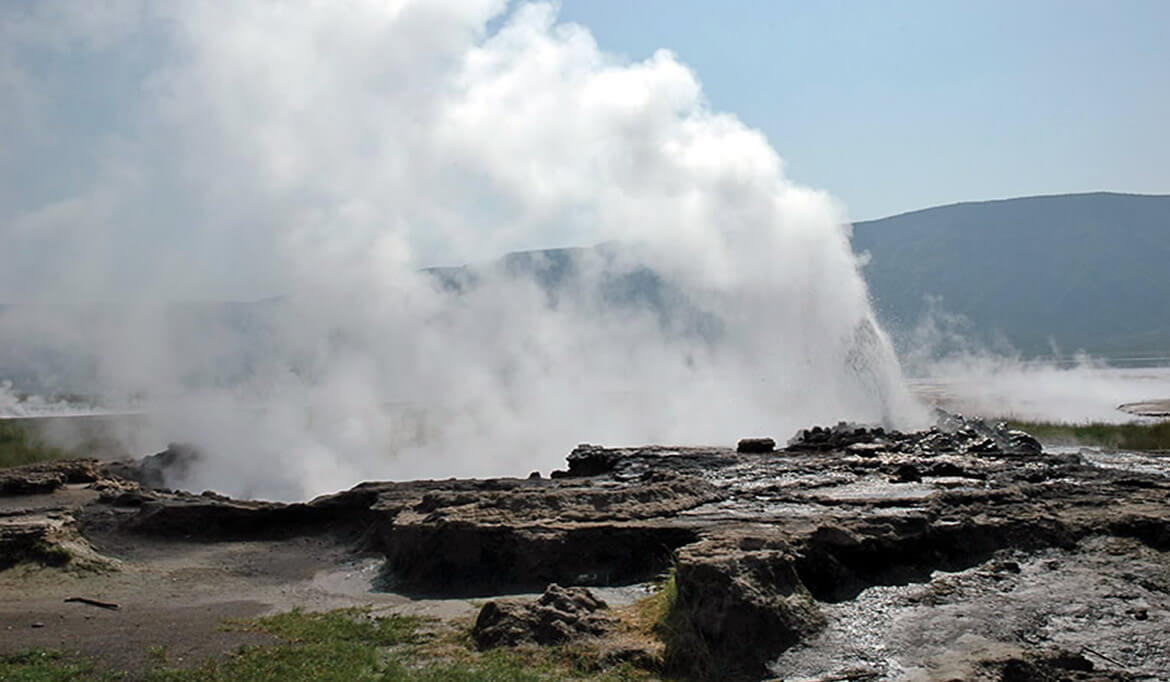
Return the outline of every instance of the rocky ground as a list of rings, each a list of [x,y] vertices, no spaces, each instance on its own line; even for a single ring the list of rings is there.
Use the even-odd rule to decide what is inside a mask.
[[[222,632],[221,620],[302,607],[317,610],[360,604],[394,612],[476,620],[472,633],[477,647],[543,645],[583,638],[599,642],[603,663],[628,661],[666,678],[846,680],[1170,680],[1170,459],[1121,453],[1044,452],[1028,435],[945,415],[935,429],[909,434],[842,425],[802,432],[778,450],[767,440],[745,441],[736,449],[578,446],[568,457],[568,468],[543,478],[368,483],[300,505],[257,502],[166,490],[168,471],[190,466],[199,453],[177,448],[136,463],[69,462],[0,470],[0,655],[32,646],[56,648],[135,672],[150,647],[165,647],[179,659],[198,660],[265,637],[257,632]],[[653,581],[667,593],[651,638],[632,637],[614,610],[645,595]],[[540,592],[540,598],[499,597]]]

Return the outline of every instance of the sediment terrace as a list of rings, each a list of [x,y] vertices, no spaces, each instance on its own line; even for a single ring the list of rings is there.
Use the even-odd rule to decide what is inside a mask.
[[[1164,679],[1170,676],[1170,462],[1159,456],[1052,454],[1025,434],[948,416],[931,430],[907,434],[845,425],[803,432],[777,452],[768,443],[747,442],[742,449],[578,446],[569,456],[567,469],[546,477],[367,483],[301,504],[276,504],[167,490],[166,469],[199,454],[176,449],[138,463],[72,462],[0,471],[0,567],[16,566],[0,584],[0,620],[28,636],[7,639],[1,648],[37,642],[46,628],[20,630],[19,613],[30,606],[50,610],[52,600],[83,592],[134,602],[170,583],[168,607],[206,607],[209,613],[357,603],[447,604],[510,593],[539,592],[549,585],[598,587],[640,584],[669,577],[677,594],[660,632],[661,646],[636,659],[664,676],[760,679]],[[21,589],[17,564],[98,567],[92,575]],[[218,553],[229,557],[194,570],[151,571],[175,557]],[[378,570],[352,569],[344,590],[329,590],[340,566],[364,566],[362,557],[375,557]],[[69,636],[84,640],[87,631],[80,625]]]

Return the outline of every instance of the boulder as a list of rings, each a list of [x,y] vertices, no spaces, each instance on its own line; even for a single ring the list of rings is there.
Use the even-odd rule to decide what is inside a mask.
[[[763,453],[772,453],[775,449],[775,442],[773,438],[764,437],[762,438],[745,438],[738,441],[737,448],[737,452],[746,454]]]
[[[620,459],[620,455],[615,451],[601,446],[583,443],[577,446],[567,457],[569,467],[568,475],[584,477],[601,475],[612,471],[616,463]]]
[[[164,451],[143,458],[141,462],[139,482],[145,487],[154,488],[175,487],[187,477],[192,467],[196,465],[203,457],[197,449],[188,445],[172,443]]]
[[[0,571],[23,562],[28,562],[52,566],[59,566],[69,562],[70,555],[59,547],[53,540],[53,525],[46,523],[0,524]]]
[[[840,421],[836,426],[830,427],[814,426],[808,429],[802,429],[787,442],[787,449],[794,451],[820,451],[843,450],[857,444],[868,444],[884,442],[888,438],[896,440],[901,434],[894,432],[887,433],[882,427],[869,427]]]
[[[43,471],[21,471],[0,475],[0,496],[46,494],[64,486],[66,481],[65,476],[57,472]]]
[[[826,620],[813,597],[805,587],[796,569],[796,556],[782,539],[770,540],[732,532],[725,535],[708,538],[680,550],[674,576],[677,597],[667,617],[665,664],[675,671],[698,671],[703,678],[703,668],[711,667],[708,673],[733,671],[757,677],[765,672],[765,664],[785,649],[819,631],[825,626]]]
[[[883,452],[898,452],[926,457],[948,454],[972,455],[993,457],[1012,456],[1034,456],[1042,454],[1042,446],[1035,438],[1022,431],[1009,429],[1003,422],[991,426],[979,418],[968,418],[936,409],[936,425],[927,430],[904,434],[900,432],[843,422],[831,427],[816,426],[798,431],[787,443],[787,450],[795,452],[818,452],[843,451],[864,456],[874,456]]]
[[[0,471],[0,496],[44,494],[51,493],[67,484],[90,483],[99,479],[102,473],[98,461],[91,459],[81,459],[46,462],[12,467]]]
[[[542,645],[562,644],[576,639],[603,635],[614,627],[616,620],[604,612],[609,606],[584,587],[562,587],[554,583],[549,585],[539,599],[527,602],[500,600],[490,601],[482,607],[472,630],[472,637],[480,650],[526,643]]]

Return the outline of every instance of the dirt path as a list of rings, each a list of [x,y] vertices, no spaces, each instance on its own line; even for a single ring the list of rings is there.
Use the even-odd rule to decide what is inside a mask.
[[[186,666],[230,652],[242,645],[272,643],[267,634],[224,629],[224,622],[294,609],[320,610],[369,605],[380,611],[406,613],[450,619],[474,614],[474,603],[464,600],[416,600],[375,590],[381,559],[353,554],[344,542],[326,535],[292,538],[287,540],[207,543],[111,533],[87,533],[87,541],[101,557],[113,560],[113,568],[102,571],[40,567],[24,564],[0,572],[0,656],[31,648],[55,649],[72,658],[96,660],[102,666],[140,676],[165,657],[168,665]],[[92,497],[71,487],[53,494],[1,499],[0,520],[18,518],[26,520],[65,514]],[[119,605],[116,610],[65,600],[76,596]]]

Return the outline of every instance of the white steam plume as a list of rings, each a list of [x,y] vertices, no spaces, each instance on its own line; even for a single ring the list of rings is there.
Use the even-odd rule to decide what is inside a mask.
[[[162,435],[202,446],[209,460],[186,485],[238,494],[295,498],[343,487],[365,478],[518,474],[558,466],[576,442],[726,442],[754,433],[784,438],[801,425],[843,419],[892,422],[917,420],[889,344],[876,325],[838,205],[826,195],[788,182],[780,159],[760,133],[708,108],[696,76],[666,50],[633,64],[605,54],[584,27],[559,23],[550,4],[523,4],[508,12],[503,1],[152,3],[38,3],[0,10],[3,99],[15,103],[8,125],[23,132],[0,159],[5,175],[44,166],[66,135],[72,171],[21,195],[1,195],[0,299],[12,301],[169,301],[280,296],[234,317],[221,311],[177,319],[172,307],[139,304],[108,313],[102,324],[62,324],[39,308],[8,311],[2,333],[22,347],[92,355],[91,378],[104,395],[146,397]],[[553,298],[530,281],[489,270],[460,297],[443,292],[423,265],[486,261],[510,250],[607,242],[619,245],[581,253],[572,288]],[[647,265],[684,298],[686,315],[714,322],[706,333],[649,305],[617,305],[601,292],[612,277],[641,272]],[[79,114],[52,110],[63,98],[53,81],[80,53],[111,111],[93,133],[75,133]]]
[[[1051,358],[1025,358],[1001,338],[990,349],[974,339],[972,322],[961,315],[947,312],[939,300],[930,300],[926,313],[913,330],[900,339],[901,357],[912,391],[927,403],[949,410],[991,419],[1007,418],[1070,423],[1118,423],[1141,421],[1134,415],[1118,408],[1123,404],[1165,400],[1170,394],[1170,367],[1156,365],[1160,358],[1147,358],[1155,362],[1131,367],[1116,366],[1082,352],[1066,356],[1054,346]]]

